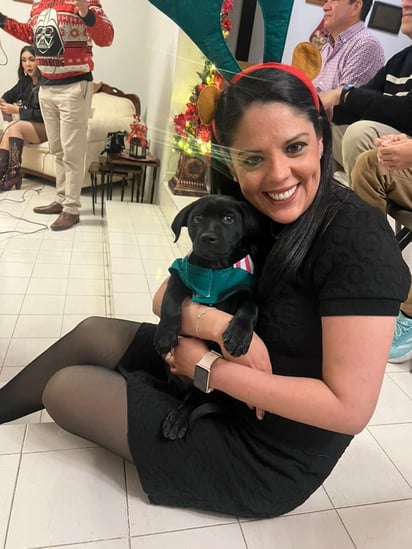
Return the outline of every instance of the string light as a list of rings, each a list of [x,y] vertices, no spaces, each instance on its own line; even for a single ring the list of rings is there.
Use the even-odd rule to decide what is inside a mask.
[[[203,124],[200,119],[197,106],[198,99],[201,92],[205,87],[213,85],[222,90],[223,78],[216,69],[216,66],[206,59],[202,73],[197,73],[202,81],[193,88],[189,101],[186,105],[186,112],[173,116],[173,123],[175,132],[175,136],[173,146],[176,150],[181,151],[190,156],[197,155],[206,156],[210,155],[211,149],[211,130],[210,126]],[[220,19],[223,36],[227,38],[232,27],[232,23],[229,14],[233,7],[233,0],[225,0],[222,4],[220,15]]]

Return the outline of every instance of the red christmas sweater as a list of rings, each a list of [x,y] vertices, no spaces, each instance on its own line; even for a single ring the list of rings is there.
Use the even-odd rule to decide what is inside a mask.
[[[85,17],[79,17],[77,9],[70,0],[34,0],[29,20],[25,23],[21,23],[15,20],[0,14],[0,24],[7,33],[23,41],[34,45],[38,66],[43,77],[42,84],[61,84],[84,79],[91,79],[90,74],[94,67],[92,51],[92,43],[102,47],[111,45],[114,34],[113,26],[105,14],[99,0],[88,0],[88,6],[89,10]]]

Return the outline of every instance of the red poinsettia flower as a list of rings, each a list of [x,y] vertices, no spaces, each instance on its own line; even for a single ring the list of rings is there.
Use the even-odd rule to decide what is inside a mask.
[[[183,136],[185,135],[187,119],[186,115],[182,113],[179,114],[175,116],[174,116],[173,120],[175,131],[178,135]]]
[[[197,109],[197,105],[194,103],[187,103],[186,106],[186,114],[190,116],[192,115],[196,115],[196,117],[198,113]]]
[[[211,136],[210,127],[203,124],[202,123],[198,131],[198,137],[204,142],[208,142],[211,138]]]
[[[230,19],[225,17],[221,19],[221,23],[222,29],[229,32],[232,28],[232,23]]]

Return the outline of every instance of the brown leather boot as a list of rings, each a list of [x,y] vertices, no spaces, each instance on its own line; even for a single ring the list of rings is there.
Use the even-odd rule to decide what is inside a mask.
[[[7,169],[2,179],[1,186],[1,191],[10,191],[15,185],[16,189],[20,189],[22,181],[21,164],[22,153],[24,144],[24,140],[20,138],[10,137],[9,140],[9,161]]]
[[[9,151],[5,149],[0,149],[0,180],[2,179],[5,174],[8,167],[9,161]]]

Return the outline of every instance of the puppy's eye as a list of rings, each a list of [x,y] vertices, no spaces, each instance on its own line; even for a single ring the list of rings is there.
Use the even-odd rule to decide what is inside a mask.
[[[194,215],[192,221],[197,224],[197,223],[201,223],[203,220],[203,216],[199,215]]]
[[[223,219],[223,223],[226,224],[233,224],[235,220],[233,214],[226,214]]]

